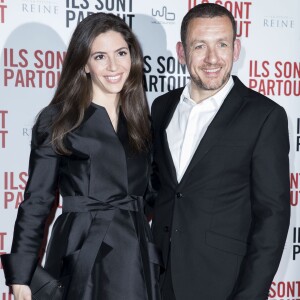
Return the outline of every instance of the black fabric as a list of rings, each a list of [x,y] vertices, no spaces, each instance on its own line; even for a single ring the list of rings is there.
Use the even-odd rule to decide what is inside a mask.
[[[289,189],[289,139],[287,115],[282,107],[264,96],[247,88],[237,77],[233,77],[234,85],[207,129],[181,181],[177,182],[176,173],[168,143],[166,131],[180,98],[183,89],[176,89],[157,98],[151,107],[154,137],[154,182],[160,187],[154,207],[152,227],[155,241],[162,251],[165,262],[171,247],[170,262],[174,292],[177,300],[196,300],[200,299],[219,300],[265,300],[280,261],[288,231],[290,216]]]
[[[53,150],[50,143],[52,119],[56,112],[55,107],[49,107],[41,114],[33,131],[28,184],[25,191],[25,199],[20,206],[16,223],[11,254],[3,258],[7,284],[20,283],[29,284],[37,259],[37,255],[43,236],[45,223],[54,201],[58,187],[63,199],[63,213],[55,220],[46,254],[45,270],[55,278],[70,276],[70,288],[64,291],[64,300],[94,300],[98,299],[113,300],[156,300],[160,299],[158,282],[161,260],[158,248],[152,244],[152,235],[144,214],[143,197],[147,189],[150,169],[149,152],[137,153],[130,151],[126,122],[121,110],[118,125],[117,134],[114,130],[105,108],[92,103],[88,108],[82,125],[68,135],[66,142],[72,152],[71,156],[59,156]],[[32,257],[30,264],[21,260],[27,256]],[[13,256],[21,258],[13,260]]]
[[[169,253],[165,274],[164,272],[164,276],[162,276],[161,285],[161,292],[162,300],[176,300],[175,296],[174,291],[172,280],[172,275],[170,260],[170,255]]]
[[[62,278],[58,280],[54,278],[46,271],[41,266],[37,266],[31,281],[30,287],[32,294],[32,300],[63,300],[64,290],[68,287],[69,281],[69,276]]]

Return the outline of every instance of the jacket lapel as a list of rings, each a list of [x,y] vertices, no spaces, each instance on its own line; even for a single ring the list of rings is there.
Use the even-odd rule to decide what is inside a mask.
[[[173,93],[168,97],[170,97],[168,102],[169,106],[165,108],[167,112],[165,116],[164,121],[161,127],[161,138],[163,146],[163,152],[165,156],[166,166],[167,164],[167,169],[170,170],[170,174],[173,181],[177,183],[177,178],[176,171],[172,157],[169,146],[167,138],[167,134],[166,130],[172,118],[176,108],[179,102],[181,94],[182,94],[183,88],[180,89],[176,90],[175,91],[174,95]]]
[[[224,101],[216,115],[211,123],[208,127],[206,132],[198,146],[192,159],[187,169],[180,182],[180,185],[183,185],[192,169],[196,166],[199,162],[222,137],[227,128],[230,123],[235,117],[239,112],[243,106],[245,102],[243,96],[247,90],[243,88],[243,84],[240,82],[238,78],[234,77],[235,84],[234,86]]]

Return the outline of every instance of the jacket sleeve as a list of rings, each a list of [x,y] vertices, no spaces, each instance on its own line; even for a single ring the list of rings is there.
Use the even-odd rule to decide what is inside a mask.
[[[242,264],[235,291],[231,299],[238,300],[264,300],[268,298],[268,293],[273,279],[276,273],[281,259],[289,226],[290,217],[289,188],[289,159],[288,155],[289,151],[288,123],[285,111],[279,106],[275,106],[265,121],[258,138],[254,150],[252,160],[251,187],[252,215],[252,226],[248,241],[249,245],[246,255]]]
[[[60,158],[53,150],[50,142],[51,138],[50,128],[51,122],[51,115],[46,109],[39,116],[36,123],[33,128],[32,133],[31,151],[29,162],[29,174],[27,183],[24,194],[24,200],[19,207],[15,224],[11,254],[3,254],[1,258],[7,285],[16,284],[24,284],[29,285],[34,271],[39,260],[38,256],[44,234],[46,220],[51,210],[56,197],[58,172]]]
[[[155,129],[156,122],[154,117],[158,114],[156,114],[157,100],[155,100],[152,106],[151,111],[151,121],[152,141],[152,145],[150,155],[150,171],[148,185],[147,190],[145,196],[145,216],[146,214],[148,221],[152,220],[153,216],[155,203],[160,187],[160,182],[158,174],[158,166],[154,158],[155,156],[156,147],[156,143],[158,139],[156,130]]]
[[[153,217],[154,208],[159,188],[159,180],[157,174],[157,167],[155,163],[151,157],[150,170],[149,175],[148,184],[144,198],[145,204],[144,208],[144,212],[149,222]]]

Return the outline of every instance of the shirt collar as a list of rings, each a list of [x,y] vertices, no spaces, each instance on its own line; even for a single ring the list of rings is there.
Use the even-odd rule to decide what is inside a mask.
[[[194,106],[201,103],[210,102],[217,109],[219,109],[228,94],[232,88],[234,84],[234,82],[232,77],[231,75],[229,79],[223,88],[214,95],[204,100],[203,102],[197,103],[192,99],[190,95],[190,89],[191,83],[190,79],[184,88],[184,89],[180,98],[180,103],[185,103],[191,106]]]

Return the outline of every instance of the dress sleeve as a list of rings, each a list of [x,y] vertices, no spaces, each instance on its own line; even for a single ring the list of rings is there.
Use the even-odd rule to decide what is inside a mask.
[[[149,168],[150,169],[148,179],[148,183],[146,191],[144,197],[144,212],[149,222],[153,217],[155,203],[157,196],[160,184],[157,173],[157,166],[151,157],[151,162]]]
[[[19,207],[15,224],[11,254],[3,254],[1,258],[7,285],[16,284],[24,284],[29,285],[34,271],[39,259],[39,252],[43,239],[46,221],[54,203],[56,197],[58,176],[60,157],[53,149],[51,143],[51,126],[52,114],[46,108],[38,118],[36,123],[33,128],[32,133],[31,150],[29,162],[29,174],[27,183],[24,194],[24,200]]]

